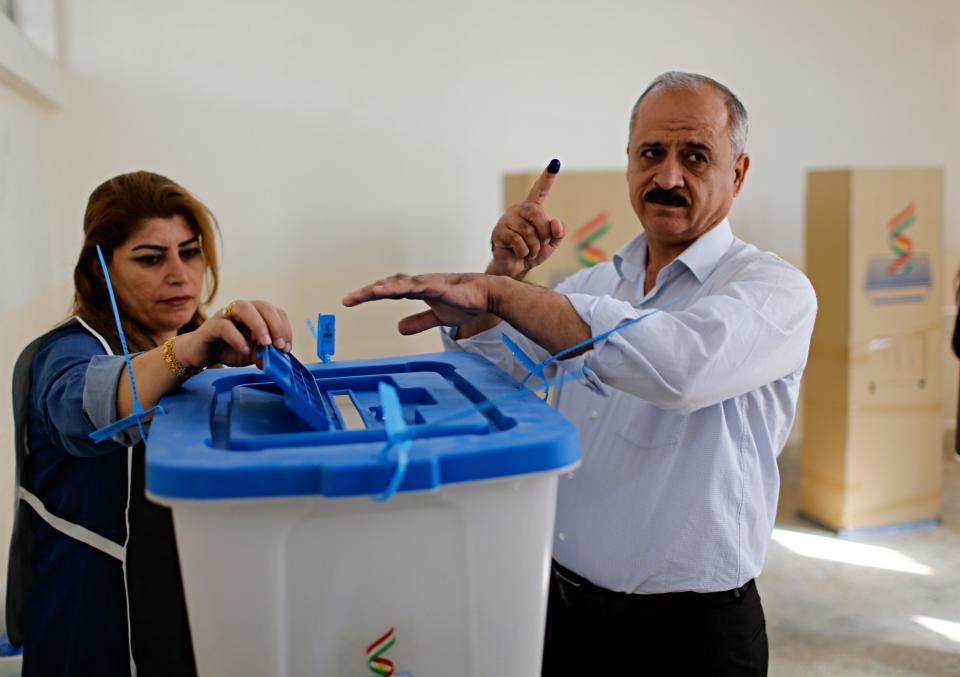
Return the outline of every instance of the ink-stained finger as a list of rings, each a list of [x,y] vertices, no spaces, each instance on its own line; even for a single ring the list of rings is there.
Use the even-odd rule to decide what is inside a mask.
[[[542,205],[546,199],[560,169],[560,161],[556,158],[551,161],[532,187],[528,195],[528,200]]]

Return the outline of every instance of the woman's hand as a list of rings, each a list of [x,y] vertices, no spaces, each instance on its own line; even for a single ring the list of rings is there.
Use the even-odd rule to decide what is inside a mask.
[[[281,350],[288,351],[292,349],[292,330],[286,313],[280,308],[264,301],[237,300],[205,321],[198,329],[178,336],[173,344],[174,355],[181,365],[189,369],[200,369],[217,364],[232,366],[246,366],[256,361],[256,347],[272,344]],[[165,361],[162,346],[133,357],[132,364],[141,406],[145,410],[156,404],[162,396],[177,389],[182,382],[182,376],[178,376]],[[117,418],[129,416],[133,409],[132,391],[125,366],[117,385]]]
[[[292,349],[292,331],[286,311],[266,301],[236,300],[207,320],[196,330],[177,337],[174,347],[176,357],[185,367],[199,369],[218,364],[235,367],[248,365],[256,361],[256,348],[273,344],[278,349],[288,352]]]

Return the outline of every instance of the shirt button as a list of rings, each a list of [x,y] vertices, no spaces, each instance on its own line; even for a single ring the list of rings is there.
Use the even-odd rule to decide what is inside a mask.
[[[573,472],[569,472],[567,476],[569,480],[573,480],[575,476],[575,473]]]
[[[565,541],[565,533],[561,532],[558,535],[559,540],[561,541]]]
[[[591,411],[590,416],[591,420],[597,420],[600,414],[596,411]]]

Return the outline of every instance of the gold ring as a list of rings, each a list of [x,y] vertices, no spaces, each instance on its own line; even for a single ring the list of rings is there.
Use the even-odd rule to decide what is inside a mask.
[[[227,319],[232,319],[233,313],[233,308],[235,301],[232,301],[226,305],[223,311],[223,317]]]

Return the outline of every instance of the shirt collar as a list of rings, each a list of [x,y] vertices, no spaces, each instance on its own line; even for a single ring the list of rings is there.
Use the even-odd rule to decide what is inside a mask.
[[[613,255],[613,264],[620,277],[633,281],[637,279],[645,270],[646,262],[646,234],[642,232],[631,240]]]
[[[719,224],[699,237],[670,264],[678,261],[684,264],[694,275],[701,284],[710,275],[732,243],[734,238],[729,222],[725,217]],[[613,257],[614,266],[620,276],[629,280],[636,280],[646,269],[646,233],[641,233],[621,248]]]

